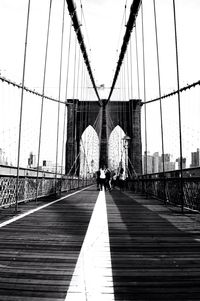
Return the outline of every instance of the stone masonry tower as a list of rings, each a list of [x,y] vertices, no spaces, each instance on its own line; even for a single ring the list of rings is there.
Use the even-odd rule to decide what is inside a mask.
[[[142,170],[142,157],[141,134],[141,101],[137,99],[132,99],[128,101],[109,101],[106,105],[106,101],[102,100],[103,105],[101,106],[97,101],[81,101],[74,99],[69,99],[68,102],[67,134],[66,151],[66,168],[65,170],[66,174],[74,174],[75,170],[79,173],[78,165],[79,167],[79,158],[80,142],[81,136],[84,131],[89,125],[93,126],[98,115],[101,119],[99,128],[95,128],[100,142],[100,159],[99,164],[108,166],[108,140],[111,132],[118,124],[122,129],[130,138],[130,142],[128,151],[128,155],[131,163],[129,163],[129,170],[133,169],[137,174],[141,174]],[[112,122],[108,122],[108,120],[112,120]]]

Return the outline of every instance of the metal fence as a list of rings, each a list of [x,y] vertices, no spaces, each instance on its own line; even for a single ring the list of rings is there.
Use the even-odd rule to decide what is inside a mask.
[[[157,198],[161,200],[166,204],[170,204],[181,207],[183,211],[184,208],[200,211],[200,168],[191,168],[183,170],[183,174],[182,178],[180,170],[162,173],[158,173],[139,176],[137,179],[127,180],[127,189],[135,192],[139,192],[145,194],[148,198],[148,196]]]
[[[23,176],[20,177],[17,185],[17,176],[0,176],[0,208],[4,208],[16,204],[16,199],[18,199],[18,203],[25,202],[46,196],[57,194],[75,189],[81,188],[90,185],[94,183],[94,179],[92,178],[88,179],[68,177],[57,178],[47,177],[38,177],[40,178]]]

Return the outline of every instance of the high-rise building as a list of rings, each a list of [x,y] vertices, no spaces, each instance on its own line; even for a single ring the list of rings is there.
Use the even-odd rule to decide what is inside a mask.
[[[173,158],[171,154],[167,153],[168,154],[163,154],[161,157],[163,161],[163,157],[164,159],[164,165],[165,171],[170,171],[175,170],[175,161],[174,163]]]
[[[7,159],[5,155],[5,153],[1,147],[0,149],[0,164],[4,165],[8,165]]]
[[[148,174],[152,173],[156,173],[163,172],[163,160],[164,162],[164,170],[166,171],[170,171],[175,170],[175,163],[173,160],[173,156],[170,154],[164,154],[160,156],[159,157],[159,152],[156,152],[152,155],[151,156],[149,151],[148,151],[146,156],[146,152],[144,152],[143,159],[143,171],[144,175],[146,172],[146,168],[147,168],[147,172]],[[183,162],[186,164],[186,160],[185,157]]]
[[[56,171],[56,164],[53,162],[49,160],[43,160],[42,167],[40,167],[41,170],[50,172],[55,173]],[[61,173],[62,168],[60,167],[62,166],[57,165],[57,173]]]
[[[180,164],[180,158],[177,158],[176,161],[176,166],[177,164],[176,169],[181,169]],[[185,169],[186,167],[186,158],[182,158],[182,168]]]
[[[143,157],[143,174],[149,174],[153,173],[153,156],[151,156],[149,150],[147,153],[145,150]]]
[[[160,171],[159,167],[160,163],[160,159],[161,161],[159,154],[159,152],[155,152],[153,155],[153,163],[152,161],[153,165],[152,172],[155,173],[161,172]]]
[[[200,150],[198,147],[196,152],[191,152],[191,162],[190,167],[196,167],[200,166]]]
[[[36,155],[35,155],[31,152],[30,152],[28,160],[28,166],[29,168],[33,168],[37,166],[36,159]]]

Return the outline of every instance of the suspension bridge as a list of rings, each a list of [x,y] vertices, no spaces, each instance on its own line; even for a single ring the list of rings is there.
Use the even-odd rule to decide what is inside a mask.
[[[120,3],[110,1],[56,0],[23,0],[18,3],[8,0],[0,2],[1,49],[0,54],[0,277],[0,300],[18,301],[67,300],[83,301],[90,300],[100,301],[123,300],[200,300],[200,262],[199,258],[200,236],[200,142],[199,120],[200,104],[199,56],[200,46],[198,36],[200,4],[198,0],[125,0]],[[100,191],[98,173],[101,167],[109,172],[110,178],[102,179],[107,183]]]

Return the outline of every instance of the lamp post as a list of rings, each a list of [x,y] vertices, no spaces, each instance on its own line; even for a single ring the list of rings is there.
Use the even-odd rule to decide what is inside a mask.
[[[122,138],[123,142],[123,147],[125,151],[125,174],[127,178],[128,175],[128,152],[129,142],[131,138],[127,135],[126,135]]]

